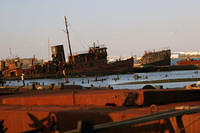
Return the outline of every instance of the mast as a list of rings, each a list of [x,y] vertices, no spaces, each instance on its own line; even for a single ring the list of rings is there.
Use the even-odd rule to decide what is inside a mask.
[[[68,41],[70,54],[70,59],[69,63],[71,64],[72,62],[72,53],[70,41],[68,29],[67,21],[66,16],[64,16],[66,28],[67,39]]]

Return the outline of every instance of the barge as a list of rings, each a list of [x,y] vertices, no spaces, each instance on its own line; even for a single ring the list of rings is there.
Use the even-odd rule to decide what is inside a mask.
[[[179,61],[177,61],[177,65],[180,66],[189,65],[193,65],[199,67],[200,67],[200,60],[193,59],[189,58]]]
[[[1,101],[0,106],[0,121],[1,130],[6,131],[6,133],[15,133],[19,132],[28,133],[32,132],[37,133],[43,132],[47,133],[58,132],[77,133],[100,132],[119,133],[124,132],[129,133],[133,132],[140,133],[164,133],[162,132],[170,133],[174,132],[189,133],[196,133],[200,132],[200,107],[199,109],[200,101],[200,90],[170,89],[160,90],[149,89],[147,90],[129,90],[125,89],[117,90],[111,90],[97,89],[99,90],[91,89],[87,90],[73,87],[64,87],[64,88],[41,91],[35,90],[10,92],[10,94],[4,94],[0,96]]]

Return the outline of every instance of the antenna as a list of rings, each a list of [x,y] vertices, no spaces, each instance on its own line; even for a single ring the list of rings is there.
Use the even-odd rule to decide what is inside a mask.
[[[67,21],[66,16],[64,16],[66,28],[67,38],[69,46],[70,55],[70,59],[69,63],[72,63],[72,54],[70,41],[68,29]]]

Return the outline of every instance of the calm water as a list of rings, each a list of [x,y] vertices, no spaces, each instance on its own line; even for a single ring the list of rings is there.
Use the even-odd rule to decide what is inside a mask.
[[[126,82],[132,82],[157,80],[171,79],[182,78],[199,78],[200,76],[200,70],[191,70],[187,71],[179,71],[163,72],[159,72],[139,73],[135,73],[139,76],[141,76],[141,78],[137,80],[136,81],[133,77],[134,74],[129,74],[115,75],[111,75],[107,76],[97,77],[98,79],[99,80],[103,79],[103,81],[98,81],[94,81],[94,77],[76,78],[69,78],[69,83],[67,84],[72,84],[81,85],[87,87],[91,86],[92,85],[96,87],[102,87],[110,85],[111,86],[115,89],[137,89],[141,88],[146,85],[145,84],[131,85],[114,85],[116,84]],[[45,85],[49,85],[50,83],[54,83],[57,85],[62,82],[64,82],[64,79],[62,78],[60,79],[45,79],[29,80],[25,80],[25,83],[30,85],[34,82],[39,82],[40,84],[44,83]],[[193,82],[182,82],[168,83],[150,84],[153,85],[161,85],[165,88],[183,87],[188,84],[194,83],[198,83],[195,81]],[[7,83],[6,84],[10,86],[15,86],[22,85],[22,82],[14,81],[7,81]],[[119,80],[113,80],[117,77],[119,77]],[[143,77],[148,77],[147,79]]]

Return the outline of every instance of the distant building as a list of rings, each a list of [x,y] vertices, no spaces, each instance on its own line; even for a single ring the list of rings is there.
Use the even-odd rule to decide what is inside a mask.
[[[172,52],[171,57],[172,59],[176,59],[179,58],[179,54],[173,53]]]
[[[196,51],[192,52],[173,52],[171,58],[189,58],[187,57],[192,58],[200,58],[200,52]]]

